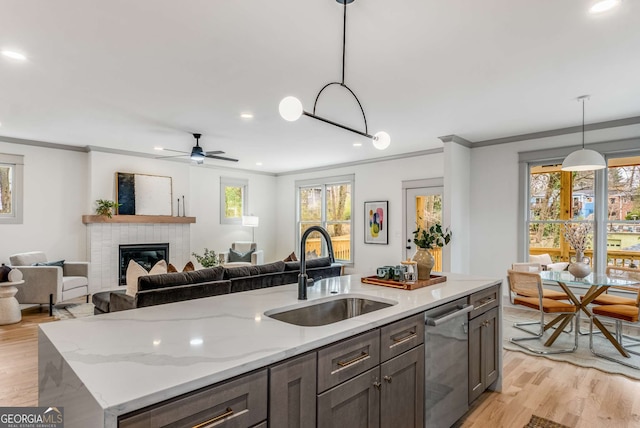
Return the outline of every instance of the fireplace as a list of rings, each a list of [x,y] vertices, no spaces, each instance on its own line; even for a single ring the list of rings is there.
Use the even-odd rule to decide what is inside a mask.
[[[126,285],[126,272],[130,260],[134,260],[148,271],[160,260],[169,260],[169,243],[151,243],[147,244],[119,245],[119,285]]]

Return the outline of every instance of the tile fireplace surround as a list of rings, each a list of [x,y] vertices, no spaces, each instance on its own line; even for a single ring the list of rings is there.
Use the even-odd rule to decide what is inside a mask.
[[[170,223],[87,223],[87,244],[88,258],[90,262],[89,277],[89,285],[91,293],[118,288],[119,244],[128,244],[169,243],[170,262],[180,269],[190,260],[190,224]]]

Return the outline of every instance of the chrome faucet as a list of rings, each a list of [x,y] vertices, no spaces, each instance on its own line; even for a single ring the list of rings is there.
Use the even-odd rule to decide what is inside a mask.
[[[305,260],[306,256],[305,246],[308,236],[315,231],[319,232],[325,239],[329,254],[330,262],[334,264],[335,260],[331,239],[327,231],[323,228],[319,226],[310,226],[303,234],[301,239],[300,260],[300,272],[298,276],[298,300],[307,300],[307,287],[310,282],[314,281],[309,279],[306,273],[306,264]]]

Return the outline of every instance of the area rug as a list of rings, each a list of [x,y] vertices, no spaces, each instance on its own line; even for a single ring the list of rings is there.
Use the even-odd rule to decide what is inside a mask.
[[[532,415],[530,420],[528,424],[522,428],[570,428],[565,425],[561,424],[555,422],[535,415]]]
[[[53,317],[60,320],[80,318],[89,316],[93,316],[94,312],[94,307],[93,303],[72,303],[67,304],[63,304],[54,305],[53,312]]]
[[[509,342],[509,338],[527,336],[527,333],[513,327],[513,323],[517,321],[539,320],[539,313],[532,310],[523,310],[505,306],[503,312],[503,348],[507,350],[522,352],[530,355],[542,357],[557,361],[564,361],[579,366],[593,368],[609,373],[618,374],[634,379],[640,380],[640,371],[593,355],[589,349],[589,335],[580,335],[578,349],[572,353],[545,355],[538,355]],[[600,353],[618,359],[622,359],[640,367],[640,356],[632,355],[627,359],[621,356],[609,341],[601,334],[596,334],[594,338],[594,347]],[[550,349],[564,349],[573,347],[574,334],[561,333]],[[553,331],[552,330],[544,334],[543,339],[526,341],[526,345],[533,348],[546,349],[543,344]],[[581,332],[588,332],[589,324],[581,316]],[[640,338],[639,329],[632,329],[629,333]],[[537,325],[527,327],[535,331]],[[553,316],[547,316],[545,320],[550,320]],[[593,331],[597,331],[595,325]]]

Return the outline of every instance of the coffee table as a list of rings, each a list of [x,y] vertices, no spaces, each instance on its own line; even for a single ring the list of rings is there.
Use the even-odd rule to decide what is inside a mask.
[[[19,304],[15,296],[17,292],[16,285],[24,284],[24,280],[11,282],[0,282],[0,325],[4,325],[17,323],[21,321],[21,313]]]

